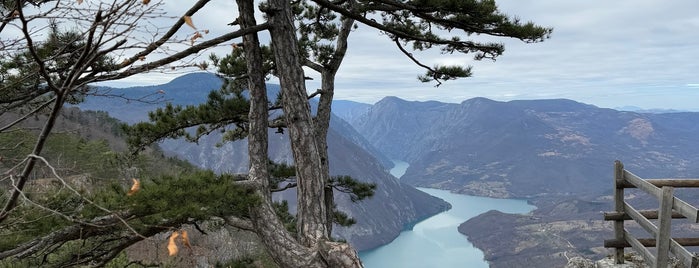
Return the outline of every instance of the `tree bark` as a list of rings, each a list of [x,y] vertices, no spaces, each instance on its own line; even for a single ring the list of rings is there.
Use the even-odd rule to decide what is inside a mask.
[[[316,136],[318,139],[318,144],[321,158],[322,170],[322,174],[326,175],[323,181],[328,181],[330,177],[329,163],[327,149],[327,137],[332,111],[331,107],[334,94],[335,77],[337,72],[346,53],[348,37],[354,24],[354,20],[350,18],[343,18],[335,49],[332,60],[326,66],[322,66],[321,75],[321,95],[319,99],[316,117]],[[327,219],[327,231],[329,236],[332,235],[334,200],[334,193],[331,187],[326,186],[325,192],[325,196]],[[349,4],[354,4],[350,0]]]
[[[317,253],[301,245],[284,229],[283,224],[278,218],[273,208],[269,186],[267,165],[268,157],[268,138],[267,134],[268,114],[268,103],[262,65],[262,56],[257,32],[243,36],[243,46],[248,72],[248,87],[250,94],[250,100],[248,146],[250,161],[249,179],[255,183],[257,193],[261,198],[261,204],[251,209],[251,217],[255,230],[276,263],[283,267],[326,267],[325,263],[319,258]],[[256,25],[253,0],[237,0],[240,15],[239,24],[244,29]]]
[[[318,241],[329,238],[326,226],[326,207],[324,193],[326,175],[322,174],[321,158],[315,132],[315,128],[307,98],[305,82],[294,24],[292,19],[291,8],[288,0],[272,0],[268,2],[269,6],[268,12],[273,53],[275,58],[276,69],[282,90],[282,102],[296,168],[296,174],[298,183],[297,192],[298,204],[297,208],[298,234],[300,243],[307,247],[317,247]]]
[[[315,131],[320,151],[322,174],[326,176],[322,179],[327,182],[330,178],[330,173],[327,149],[327,137],[331,114],[331,107],[334,90],[334,77],[335,73],[329,70],[327,70],[321,73],[321,87],[322,91],[319,101],[316,116],[316,127]],[[329,238],[332,234],[332,230],[334,219],[334,195],[333,188],[327,185],[325,186],[324,196],[326,204],[326,227]]]
[[[288,0],[270,0],[266,8],[277,74],[280,80],[282,91],[282,102],[296,168],[298,201],[297,207],[298,237],[300,243],[313,251],[314,255],[319,254],[322,260],[322,267],[363,267],[355,250],[347,244],[329,241],[329,233],[327,229],[327,209],[325,199],[325,181],[329,176],[323,167],[322,152],[326,147],[320,148],[316,134],[316,128],[307,99],[304,76],[297,37],[292,18],[291,9]]]

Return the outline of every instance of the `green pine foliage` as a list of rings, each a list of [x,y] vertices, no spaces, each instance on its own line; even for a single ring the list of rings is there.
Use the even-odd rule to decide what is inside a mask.
[[[348,227],[353,225],[356,224],[356,220],[352,218],[345,213],[335,208],[333,208],[333,223],[335,223],[341,226]]]
[[[66,133],[50,135],[44,156],[60,176],[71,184],[70,175],[77,175],[87,181],[79,181],[83,187],[72,185],[80,194],[71,191],[54,178],[48,166],[40,164],[25,191],[25,196],[31,200],[16,208],[0,230],[0,251],[11,249],[24,243],[76,224],[118,213],[131,216],[125,218],[131,228],[144,235],[149,235],[178,228],[181,224],[204,221],[212,218],[233,215],[246,218],[250,207],[258,204],[259,200],[250,189],[244,188],[234,182],[241,178],[230,175],[217,175],[210,171],[201,171],[182,161],[160,157],[156,154],[143,154],[131,159],[127,154],[112,151],[104,140],[91,141]],[[82,259],[94,254],[104,253],[135,235],[121,223],[114,226],[105,226],[103,231],[90,234],[86,232],[83,238],[56,245],[46,257],[30,258],[21,261],[11,260],[0,262],[0,266],[9,265],[8,261],[17,267],[58,266],[66,264],[77,264],[76,253],[82,252]],[[0,164],[5,170],[17,164],[30,150],[29,145],[37,136],[30,131],[13,131],[0,134],[0,145],[4,159]],[[138,169],[141,189],[131,196],[127,195],[131,181],[123,177],[125,169]]]
[[[9,58],[0,59],[0,97],[0,103],[11,103],[25,101],[36,103],[41,103],[47,101],[48,97],[36,98],[48,92],[47,81],[40,73],[36,71],[39,67],[29,50]],[[84,36],[77,32],[60,30],[56,23],[49,25],[48,37],[37,46],[35,55],[42,61],[51,79],[51,83],[60,86],[73,70],[74,66],[80,61],[80,57],[87,43]],[[114,69],[116,65],[111,57],[103,55],[89,67],[91,71],[97,72]],[[81,102],[90,88],[86,85],[71,91],[67,97],[66,101],[73,104]]]
[[[229,140],[236,140],[244,138],[246,134],[246,126],[249,107],[249,101],[243,96],[241,91],[234,92],[229,94],[222,90],[210,92],[206,103],[196,106],[191,105],[183,106],[169,104],[148,114],[152,123],[144,122],[138,123],[132,126],[124,124],[121,128],[127,136],[127,142],[135,151],[139,151],[152,144],[167,138],[176,138],[185,137],[188,141],[195,142],[201,137],[217,130],[226,133],[225,138]],[[191,127],[196,127],[196,132],[192,134],[186,130]]]
[[[149,223],[156,224],[163,219],[178,219],[190,221],[199,221],[208,219],[212,217],[223,217],[231,215],[244,218],[248,217],[249,207],[256,205],[259,201],[250,189],[239,186],[235,182],[237,177],[229,175],[216,175],[210,171],[200,171],[175,177],[167,176],[155,178],[142,184],[143,188],[139,193],[129,197],[125,200],[132,212],[138,215],[151,215],[142,219],[145,225]],[[123,198],[124,194],[117,196]]]
[[[292,234],[297,234],[297,222],[296,217],[289,212],[289,206],[287,201],[285,200],[279,202],[274,202],[273,205],[275,211],[280,220],[284,225],[285,229]]]
[[[20,244],[30,240],[47,234],[69,224],[66,219],[49,213],[41,209],[34,207],[25,206],[18,209],[9,221],[9,224],[4,225],[2,230],[0,230],[0,251],[8,250],[14,248]],[[64,193],[55,195],[42,202],[44,206],[58,211],[71,213],[63,205],[76,204],[75,199]]]
[[[467,77],[471,77],[471,67],[457,65],[447,66],[439,65],[432,67],[423,64],[404,46],[408,46],[415,51],[422,51],[434,48],[438,48],[443,54],[459,53],[464,54],[472,54],[475,60],[494,59],[503,54],[505,48],[502,43],[489,41],[493,38],[484,38],[464,39],[463,36],[485,35],[497,37],[511,37],[528,43],[541,42],[548,38],[552,32],[552,28],[542,27],[530,22],[522,22],[518,17],[511,17],[499,11],[496,2],[492,0],[416,0],[397,3],[386,1],[378,1],[361,4],[356,8],[360,14],[364,12],[378,14],[381,19],[377,22],[381,24],[387,36],[393,40],[402,52],[416,63],[427,70],[425,74],[418,77],[420,81],[425,82],[436,81],[438,86],[443,81]]]
[[[78,222],[88,222],[92,219],[110,215],[101,208],[129,215],[126,219],[130,227],[141,234],[149,235],[179,228],[181,224],[205,221],[214,217],[223,217],[233,215],[246,218],[250,206],[256,205],[259,201],[252,191],[238,186],[234,182],[236,178],[226,175],[218,176],[209,171],[199,171],[178,176],[162,176],[151,179],[142,179],[142,189],[129,197],[123,185],[115,183],[108,187],[99,190],[94,194],[81,197],[67,192],[46,197],[46,201],[41,201],[43,206],[62,213],[71,219],[31,206],[23,206],[12,216],[11,223],[0,232],[0,251],[14,248],[23,243],[59,230]],[[73,254],[83,251],[86,259],[91,254],[97,254],[128,239],[133,239],[134,234],[121,223],[114,226],[108,226],[98,234],[86,234],[82,239],[70,241],[58,247],[55,253],[48,254],[48,262],[40,259],[29,260],[29,267],[42,266],[57,266],[78,261]],[[103,208],[95,207],[84,199],[88,199]]]
[[[284,179],[289,178],[295,176],[295,166],[287,164],[288,163],[276,163],[270,160],[269,159],[268,166],[270,175],[271,177]]]
[[[320,65],[325,66],[331,61],[335,48],[333,42],[337,37],[340,31],[337,18],[337,14],[328,9],[322,8],[305,1],[301,1],[295,8],[296,19],[299,35],[299,44],[302,56],[313,60]]]
[[[221,58],[212,54],[211,59],[225,77],[224,84],[220,89],[209,94],[207,102],[196,106],[177,106],[170,104],[149,114],[150,122],[143,122],[131,126],[123,124],[122,129],[127,136],[127,142],[133,150],[137,152],[158,141],[168,138],[179,138],[184,137],[187,141],[195,142],[200,138],[215,131],[224,133],[222,142],[239,140],[245,138],[247,134],[246,126],[249,107],[249,103],[244,95],[245,79],[240,79],[247,73],[243,51],[235,48],[232,53]],[[328,181],[328,186],[350,195],[350,199],[355,202],[371,197],[376,189],[376,184],[364,183],[347,176],[337,176]],[[333,39],[337,34],[337,30],[330,26],[326,29],[315,24],[309,25],[301,30],[306,41],[306,51],[320,51],[321,48],[310,44],[315,43],[321,39]],[[280,183],[290,179],[295,176],[295,166],[284,163],[274,163],[270,161],[268,167],[271,175],[269,179],[272,190],[279,190]],[[285,224],[287,230],[295,232],[295,221],[294,216],[282,211],[288,208],[288,204],[281,203],[274,205],[278,215]],[[356,222],[343,213],[334,208],[334,221],[344,226],[348,226]],[[268,46],[261,48],[265,57],[265,73],[273,76],[273,64]],[[327,12],[327,20],[334,18],[332,13]],[[279,96],[275,104],[269,103],[270,107],[278,106]],[[322,58],[321,54],[316,53],[313,57]],[[309,14],[298,14],[308,19]],[[196,133],[190,134],[192,128],[196,128]],[[319,31],[329,31],[321,35]],[[327,55],[331,54],[331,50],[327,50]]]
[[[329,183],[330,186],[341,192],[349,194],[352,202],[356,202],[372,197],[376,189],[376,183],[367,183],[356,180],[349,176],[333,176]]]
[[[265,254],[257,254],[259,255],[250,256],[238,259],[225,263],[218,263],[213,267],[218,268],[274,268],[278,267],[274,262],[269,255]]]

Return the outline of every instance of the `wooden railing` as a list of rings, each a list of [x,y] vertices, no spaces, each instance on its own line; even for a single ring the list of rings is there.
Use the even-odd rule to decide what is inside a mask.
[[[699,257],[687,250],[684,246],[699,246],[699,238],[671,238],[671,224],[673,218],[682,218],[687,219],[694,223],[699,223],[699,209],[674,196],[674,188],[699,188],[699,179],[643,179],[624,169],[623,165],[620,161],[616,161],[614,174],[615,190],[614,194],[615,212],[604,212],[604,219],[608,221],[614,221],[614,239],[604,241],[605,248],[615,248],[614,258],[617,264],[624,264],[624,248],[631,247],[644,258],[650,267],[663,268],[668,266],[670,252],[683,263],[686,267],[699,268]],[[624,200],[624,188],[637,188],[655,197],[660,203],[658,210],[637,210]],[[633,220],[655,238],[649,239],[640,239],[629,233],[624,227],[624,220]],[[647,247],[656,247],[656,252],[655,256]],[[655,223],[649,219],[658,219]]]

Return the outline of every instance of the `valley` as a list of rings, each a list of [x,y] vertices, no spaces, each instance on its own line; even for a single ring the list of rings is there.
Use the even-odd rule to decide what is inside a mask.
[[[456,103],[406,101],[395,97],[387,97],[373,105],[340,100],[333,105],[334,113],[328,138],[331,172],[378,183],[377,195],[370,200],[354,204],[346,198],[336,196],[338,204],[360,223],[351,228],[335,227],[335,235],[348,240],[359,250],[368,250],[390,242],[412,223],[448,208],[448,204],[414,189],[409,185],[447,190],[454,193],[487,197],[525,199],[537,207],[530,215],[520,215],[489,211],[461,223],[457,228],[481,251],[492,267],[537,267],[562,264],[572,257],[600,258],[607,254],[601,242],[612,233],[610,225],[602,220],[601,212],[610,209],[612,162],[617,159],[623,160],[627,167],[643,177],[699,177],[699,156],[695,154],[699,146],[699,113],[641,113],[608,109],[563,99],[500,102],[482,98],[475,98]],[[219,172],[244,172],[246,166],[245,141],[220,144],[220,135],[214,134],[200,140],[199,146],[168,139],[161,144],[166,153]],[[166,92],[163,98],[186,104],[177,94],[193,79],[210,88],[216,85],[207,74],[192,74],[161,86],[132,88],[130,92],[145,94],[159,90]],[[117,110],[114,115],[125,120],[146,120],[130,115],[135,111],[153,109],[153,105],[139,104],[127,109],[123,104],[93,102],[89,100],[80,106],[87,109],[99,107]],[[274,161],[290,163],[291,157],[285,136],[270,130],[270,155]],[[387,159],[406,159],[405,172],[399,182],[385,171],[395,165]],[[294,191],[274,196],[279,200],[294,200]]]
[[[406,101],[395,97],[386,97],[369,108],[357,106],[362,115],[346,119],[385,155],[406,160],[410,165],[400,180],[417,186],[443,189],[462,194],[503,198],[525,198],[537,207],[529,216],[490,211],[469,220],[459,226],[459,232],[467,235],[470,242],[483,251],[491,267],[561,267],[571,258],[577,256],[599,260],[608,254],[601,243],[612,235],[611,224],[602,220],[602,211],[611,210],[613,160],[620,159],[631,170],[645,178],[699,177],[699,156],[698,113],[640,113],[607,109],[563,99],[500,102],[482,98],[468,99],[459,104],[451,103]],[[647,199],[639,197],[635,201],[648,206]],[[688,193],[695,201],[699,193]],[[681,227],[675,232],[689,232]]]
[[[457,227],[464,221],[490,210],[502,211],[506,213],[526,214],[535,208],[523,200],[505,199],[499,199],[455,194],[445,190],[425,188],[417,188],[420,190],[449,202],[453,206],[450,210],[440,213],[422,221],[402,232],[394,241],[381,247],[360,253],[362,259],[366,268],[397,267],[413,268],[428,267],[462,267],[485,268],[488,264],[481,249],[471,244],[466,237],[458,233]],[[409,254],[412,252],[420,252],[420,254]]]

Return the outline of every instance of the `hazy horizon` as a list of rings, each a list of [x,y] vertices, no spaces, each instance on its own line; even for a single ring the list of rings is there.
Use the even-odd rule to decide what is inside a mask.
[[[560,97],[552,97],[512,99],[497,99],[486,96],[472,96],[461,100],[455,99],[442,100],[438,99],[410,98],[410,96],[401,96],[397,94],[381,96],[376,95],[376,99],[372,101],[368,101],[361,99],[347,97],[337,93],[344,90],[336,88],[336,96],[333,100],[341,100],[350,101],[372,105],[381,100],[387,97],[396,97],[408,101],[437,101],[445,103],[460,103],[467,100],[475,98],[486,98],[491,100],[503,102],[523,100],[539,100],[566,99],[603,108],[609,108],[617,110],[629,111],[644,110],[669,110],[676,111],[699,112],[699,105],[692,107],[681,107],[673,106],[673,103],[668,103],[664,106],[648,106],[641,103],[634,103],[629,100],[617,102],[618,105],[614,106],[603,102],[599,103],[584,101],[579,99]],[[163,83],[144,83],[141,80],[124,82],[125,81],[114,81],[106,83],[100,83],[99,86],[106,86],[116,88],[125,89],[134,87],[157,86],[166,84],[179,77],[195,73],[211,73],[209,72],[191,72],[189,73],[182,73]],[[278,84],[277,80],[268,84]],[[307,86],[309,92],[314,90]],[[394,93],[401,93],[397,89]]]

